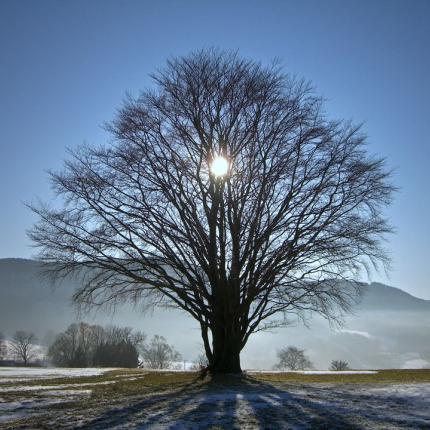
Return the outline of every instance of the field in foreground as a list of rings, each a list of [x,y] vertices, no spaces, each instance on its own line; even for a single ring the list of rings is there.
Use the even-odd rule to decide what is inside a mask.
[[[189,372],[151,372],[143,370],[112,370],[103,372],[98,369],[0,369],[0,428],[23,429],[42,428],[46,429],[71,428],[95,429],[118,428],[142,429],[149,428],[165,429],[234,428],[329,428],[350,429],[373,428],[430,428],[430,370],[386,370],[373,374],[341,374],[253,373],[242,379],[232,377],[214,380],[197,378],[197,374]]]

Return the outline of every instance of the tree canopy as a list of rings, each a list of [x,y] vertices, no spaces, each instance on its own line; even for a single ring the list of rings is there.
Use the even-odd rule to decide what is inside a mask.
[[[288,315],[316,311],[331,319],[348,308],[355,293],[338,280],[356,278],[358,272],[387,263],[387,258],[381,240],[391,229],[383,215],[383,207],[389,203],[394,189],[383,159],[370,156],[366,149],[366,137],[360,127],[345,121],[327,119],[322,101],[310,84],[287,75],[276,65],[267,67],[234,53],[210,49],[169,60],[166,67],[153,75],[153,86],[135,98],[129,97],[108,127],[113,139],[110,144],[98,147],[84,146],[72,152],[62,171],[51,173],[51,181],[61,203],[53,208],[42,204],[32,208],[40,216],[30,235],[40,249],[40,258],[47,263],[56,263],[56,272],[60,277],[79,270],[86,277],[73,297],[82,304],[97,305],[124,300],[142,301],[149,305],[178,306],[199,322],[210,369],[215,372],[240,371],[240,352],[251,334],[258,330],[286,323]],[[216,159],[224,164],[225,172],[217,175],[211,167]]]

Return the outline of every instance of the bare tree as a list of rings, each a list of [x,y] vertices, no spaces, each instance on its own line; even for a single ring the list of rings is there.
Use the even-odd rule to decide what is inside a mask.
[[[104,329],[105,334],[105,338],[104,342],[113,344],[117,344],[123,342],[138,347],[144,343],[146,336],[142,331],[135,331],[130,327],[126,327],[110,326]]]
[[[349,365],[347,361],[339,360],[334,360],[331,362],[330,369],[330,370],[335,371],[344,371],[349,370]]]
[[[4,334],[0,332],[0,361],[3,360],[5,360],[7,356],[7,349],[5,339],[3,335]]]
[[[76,352],[78,348],[79,344],[78,332],[79,332],[77,324],[71,324],[66,330],[65,332],[59,334],[51,345],[48,350],[48,356],[53,363],[57,366],[73,366],[76,361]]]
[[[336,318],[349,309],[359,287],[349,288],[341,280],[354,279],[359,271],[387,264],[387,258],[381,243],[383,236],[391,230],[382,213],[394,190],[383,160],[369,156],[365,149],[366,137],[357,125],[325,118],[322,101],[309,84],[289,77],[276,66],[266,67],[229,52],[206,50],[169,61],[166,68],[153,76],[155,87],[126,102],[115,121],[107,126],[114,139],[110,146],[93,148],[86,146],[73,151],[62,172],[51,174],[52,186],[64,204],[52,208],[43,204],[32,207],[40,219],[29,234],[40,250],[40,258],[57,277],[80,273],[83,285],[75,292],[74,299],[82,305],[95,306],[128,300],[141,301],[148,305],[175,306],[187,312],[200,323],[203,342],[212,372],[240,372],[240,353],[252,332],[286,324],[290,316],[302,316],[313,310],[328,318]]]
[[[143,362],[145,367],[153,369],[167,369],[172,367],[173,363],[181,360],[182,358],[179,352],[176,351],[173,346],[169,345],[164,337],[158,335],[154,335],[149,344],[143,346],[142,351]]]
[[[194,361],[191,367],[191,370],[204,370],[209,366],[209,362],[205,353],[206,352],[201,352]]]
[[[18,360],[20,360],[26,365],[32,360],[36,358],[36,349],[34,343],[36,340],[34,333],[23,331],[18,331],[13,335],[13,340],[11,344],[11,348],[12,352]]]
[[[277,354],[279,361],[276,366],[276,368],[281,369],[288,369],[294,371],[307,369],[312,368],[312,364],[310,360],[306,356],[303,349],[301,350],[293,346],[289,346],[289,347],[279,350]]]

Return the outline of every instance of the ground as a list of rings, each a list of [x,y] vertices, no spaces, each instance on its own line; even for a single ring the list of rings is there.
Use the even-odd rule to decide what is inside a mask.
[[[299,429],[357,429],[430,428],[430,370],[381,371],[363,374],[338,373],[334,374],[272,373],[249,373],[243,378],[232,377],[199,379],[195,372],[155,372],[140,370],[60,369],[0,369],[0,428],[13,429],[56,429],[60,428],[105,429],[206,429],[236,428]]]

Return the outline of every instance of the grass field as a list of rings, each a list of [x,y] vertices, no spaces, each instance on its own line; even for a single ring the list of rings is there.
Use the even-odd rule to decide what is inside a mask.
[[[200,379],[195,372],[156,372],[141,370],[113,370],[99,375],[87,376],[53,375],[35,377],[18,375],[10,377],[0,372],[0,428],[53,428],[140,428],[298,428],[430,428],[430,370],[382,370],[375,374],[342,374],[252,373],[243,378],[231,377]]]
[[[430,383],[430,369],[392,369],[388,370],[379,370],[374,374],[344,374],[342,371],[335,374],[308,374],[292,373],[288,372],[284,373],[271,373],[253,374],[252,377],[260,378],[265,381],[276,382],[307,383],[385,383],[394,384],[405,383],[409,384],[414,383]]]

